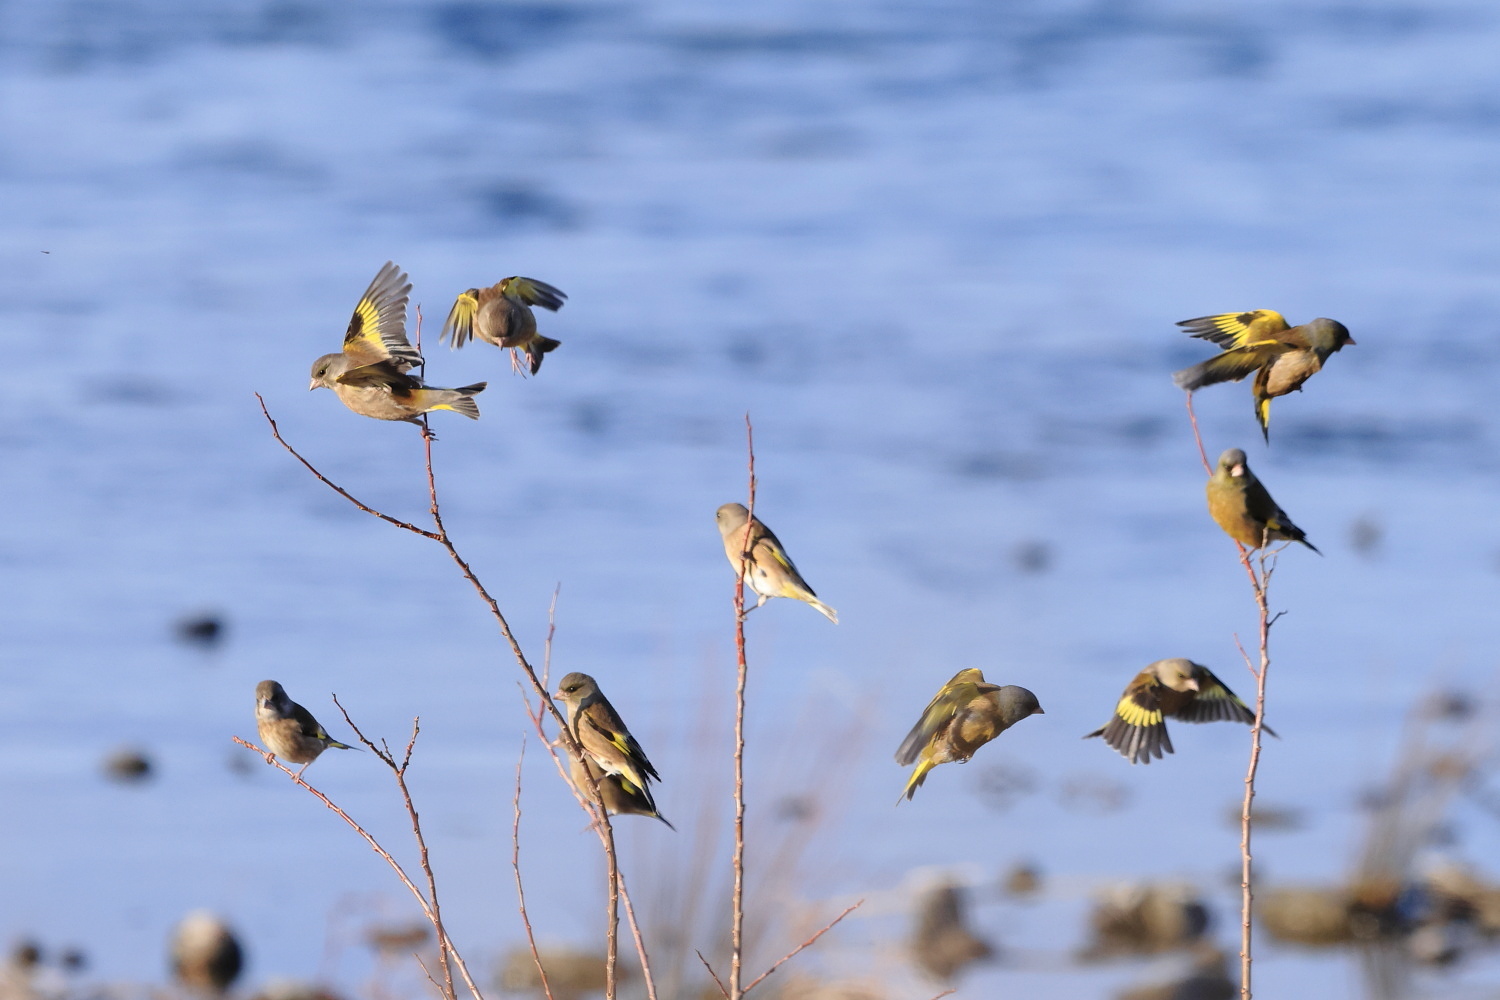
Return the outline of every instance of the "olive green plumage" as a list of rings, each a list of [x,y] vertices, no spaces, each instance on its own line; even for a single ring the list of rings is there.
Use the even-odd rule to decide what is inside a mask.
[[[1321,554],[1275,502],[1248,466],[1245,454],[1240,448],[1228,449],[1220,456],[1216,470],[1206,485],[1207,504],[1211,516],[1227,534],[1251,550],[1275,541],[1296,541]]]
[[[1326,363],[1328,358],[1345,346],[1356,344],[1345,325],[1323,317],[1292,328],[1276,311],[1264,309],[1240,313],[1228,313],[1185,320],[1177,323],[1193,336],[1218,344],[1225,353],[1173,374],[1174,383],[1191,393],[1204,386],[1229,381],[1238,381],[1255,372],[1256,377],[1252,385],[1255,416],[1267,442],[1271,399],[1297,390]]]
[[[256,712],[258,733],[265,748],[286,761],[303,764],[302,771],[327,748],[354,749],[331,738],[324,728],[307,709],[291,700],[281,685],[272,679],[258,683],[256,690]]]
[[[591,759],[582,765],[577,759],[570,756],[570,779],[580,794],[587,799],[594,798],[585,773],[585,767],[588,775],[596,780],[606,811],[612,815],[641,815],[658,819],[672,829],[676,828],[658,812],[654,802],[644,787],[637,787],[617,774],[606,774]]]
[[[653,765],[591,676],[573,671],[561,679],[555,697],[564,703],[569,730],[582,747],[586,756],[606,777],[616,776],[629,804],[636,804],[638,808],[611,811],[639,812],[659,817],[648,782],[661,779]],[[575,773],[574,780],[580,789],[586,789],[586,783]],[[609,792],[602,790],[609,808]]]
[[[545,354],[556,349],[562,342],[538,334],[533,305],[553,311],[561,309],[567,295],[548,283],[520,276],[510,276],[490,287],[468,289],[457,298],[440,333],[440,339],[449,339],[452,349],[461,348],[473,337],[512,351],[512,364],[516,364],[516,351],[525,351],[531,375],[538,372]]]
[[[957,672],[939,691],[895,753],[896,762],[903,766],[917,764],[901,796],[909,801],[924,782],[929,771],[939,764],[968,761],[979,748],[1024,718],[1044,713],[1035,695],[1027,689],[1012,685],[1000,686],[985,682],[981,670],[970,668]]]
[[[407,372],[424,363],[421,355],[407,340],[405,330],[406,308],[412,283],[396,264],[387,262],[374,278],[356,306],[345,335],[343,351],[320,356],[312,365],[309,389],[330,388],[351,411],[375,419],[405,421],[420,425],[419,415],[432,410],[451,410],[475,420],[480,415],[473,397],[486,388],[485,381],[454,389],[427,386]]]
[[[739,503],[727,503],[716,510],[716,522],[721,534],[727,558],[736,573],[740,573],[745,553],[749,554],[745,581],[758,596],[756,609],[773,597],[793,598],[808,603],[835,624],[839,622],[836,610],[821,602],[800,574],[776,536],[757,518],[751,520],[747,508]],[[747,520],[750,524],[748,539],[746,533]]]
[[[1132,763],[1149,764],[1152,759],[1174,752],[1164,721],[1169,717],[1186,722],[1235,721],[1253,725],[1255,714],[1207,668],[1183,657],[1155,661],[1135,676],[1122,694],[1108,723],[1083,738],[1103,737],[1104,741]],[[1262,726],[1265,733],[1276,735],[1268,726]]]

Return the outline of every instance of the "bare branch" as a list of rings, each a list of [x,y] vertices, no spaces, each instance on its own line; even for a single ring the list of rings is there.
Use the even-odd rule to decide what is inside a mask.
[[[848,915],[863,904],[865,900],[861,899],[845,909],[827,924],[777,961],[761,975],[749,983],[744,989],[742,995],[747,994],[757,985],[775,971],[783,964],[813,944]]]
[[[739,567],[734,589],[735,633],[737,672],[734,763],[734,837],[731,927],[731,962],[729,988],[730,1000],[738,1000],[744,994],[740,987],[742,972],[744,941],[745,842],[744,833],[745,802],[744,795],[744,763],[746,687],[748,674],[744,626],[746,613],[744,603],[745,578],[751,567],[751,543],[756,495],[756,481],[754,464],[753,427],[748,411],[745,416],[747,451],[748,493],[747,515]]]
[[[720,992],[723,997],[729,1000],[730,994],[710,964],[700,951],[695,951],[705,968],[709,973]]]
[[[520,865],[520,855],[519,832],[521,815],[522,768],[524,763],[525,745],[524,733],[516,767],[516,779],[513,806],[514,815],[512,837],[513,844],[512,861],[515,878],[519,912],[524,926],[530,952],[536,967],[543,990],[548,1000],[553,1000],[551,989],[537,947],[526,905]]]

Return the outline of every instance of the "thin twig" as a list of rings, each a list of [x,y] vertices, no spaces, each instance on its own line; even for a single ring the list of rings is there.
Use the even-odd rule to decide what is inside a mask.
[[[1212,477],[1213,471],[1207,456],[1199,429],[1193,405],[1193,393],[1189,391],[1185,393],[1186,406],[1200,457],[1206,474]]]
[[[700,960],[718,988],[722,996],[729,1000],[730,994],[728,990],[723,983],[706,958],[702,955],[701,951],[695,951]]]
[[[529,949],[537,970],[543,990],[548,1000],[554,1000],[544,967],[538,951],[525,900],[520,864],[520,853],[519,834],[521,815],[522,770],[525,751],[525,738],[524,733],[517,763],[515,791],[513,802],[513,841],[512,864],[514,870],[519,911],[527,938]]]
[[[350,502],[359,509],[391,524],[435,541],[441,540],[439,535],[388,515],[365,504],[326,477],[319,471],[281,436],[276,422],[269,413],[264,400],[259,393],[254,393],[269,424],[274,438],[279,443],[320,481]]]
[[[744,824],[745,810],[744,787],[744,728],[747,676],[747,663],[744,626],[745,616],[744,597],[745,577],[751,567],[751,536],[753,528],[756,487],[754,463],[753,428],[748,411],[745,416],[748,471],[748,496],[747,515],[739,567],[734,590],[735,634],[737,671],[734,763],[734,827],[733,888],[731,922],[731,964],[729,976],[729,995],[732,1000],[737,1000],[744,995],[740,987],[743,958],[744,892],[745,880],[744,862],[745,854]]]
[[[234,735],[233,741],[261,755],[267,764],[283,772],[296,784],[302,787],[348,824],[391,868],[403,885],[412,893],[428,920],[442,937],[441,920],[427,899],[402,867],[386,849],[342,808],[335,803],[323,792],[306,782],[300,773],[286,766],[273,753]],[[483,1000],[483,996],[471,978],[461,956],[455,950],[453,954],[466,984],[476,1000]],[[372,750],[380,751],[361,737]]]
[[[742,995],[747,994],[757,985],[778,969],[783,964],[813,944],[836,925],[845,917],[863,904],[864,900],[860,900],[845,909],[827,924],[770,966],[765,972],[745,986]]]

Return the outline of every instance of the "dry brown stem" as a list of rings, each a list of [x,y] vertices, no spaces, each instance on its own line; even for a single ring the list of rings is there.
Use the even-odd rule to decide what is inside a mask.
[[[536,967],[541,985],[548,1000],[554,999],[538,950],[526,905],[520,865],[520,850],[519,835],[521,815],[522,767],[524,763],[525,739],[524,734],[516,767],[515,793],[513,799],[512,862],[515,878],[519,911],[527,937],[528,947]]]
[[[829,922],[774,963],[762,974],[745,986],[742,996],[746,994],[775,971],[783,964],[813,944],[840,922],[850,913],[862,905],[865,900],[861,899],[846,908]]]
[[[734,829],[733,882],[731,922],[731,966],[729,976],[729,995],[732,1000],[738,1000],[744,994],[740,988],[743,958],[744,902],[744,863],[745,851],[744,828],[745,807],[744,790],[744,727],[747,675],[747,664],[744,625],[745,618],[744,595],[745,576],[750,567],[750,541],[754,520],[756,485],[754,466],[753,427],[748,412],[745,416],[747,448],[748,490],[747,518],[742,543],[742,551],[733,594],[737,671],[734,764]]]

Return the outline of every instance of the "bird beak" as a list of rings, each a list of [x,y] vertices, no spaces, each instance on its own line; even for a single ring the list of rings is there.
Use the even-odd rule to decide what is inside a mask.
[[[1189,689],[1195,692],[1200,692],[1200,685],[1197,679],[1190,679],[1186,682]]]
[[[1245,466],[1242,464],[1236,464],[1230,468],[1230,477],[1242,477],[1245,473]]]
[[[1351,336],[1346,338],[1345,344],[1351,346],[1357,346],[1357,342]]]
[[[1044,710],[1039,706],[1030,714],[1046,714]]]
[[[310,381],[309,390],[310,391],[314,390],[320,387],[321,383],[318,379],[315,378]]]

